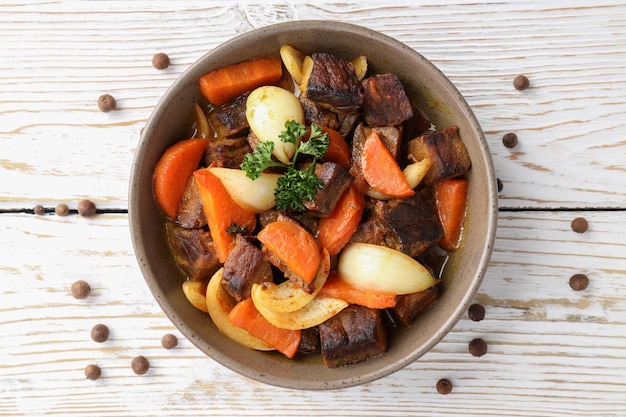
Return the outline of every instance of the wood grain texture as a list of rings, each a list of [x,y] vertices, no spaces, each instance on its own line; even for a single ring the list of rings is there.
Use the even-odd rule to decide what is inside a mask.
[[[362,416],[393,415],[468,415],[533,416],[622,415],[626,408],[626,312],[624,304],[626,265],[625,250],[626,212],[522,212],[501,214],[493,259],[476,301],[486,306],[486,319],[476,323],[464,316],[449,335],[425,356],[394,375],[359,387],[329,392],[304,392],[275,388],[242,378],[202,355],[190,342],[184,339],[160,311],[144,283],[133,256],[125,215],[106,214],[87,219],[76,216],[0,214],[1,235],[0,272],[2,283],[0,298],[0,416],[69,415],[135,416],[168,415],[322,415]],[[93,286],[89,299],[75,300],[68,289],[76,279],[85,279]],[[476,336],[488,341],[489,352],[478,359],[468,353],[467,343]],[[136,376],[129,367],[133,356],[146,355],[152,366],[147,375]],[[91,327],[102,322],[112,329],[109,341],[99,344],[89,338]],[[588,290],[575,292],[568,285],[569,276],[583,272],[591,278]],[[591,228],[584,234],[575,234],[570,227],[571,218],[585,214]],[[438,378],[448,377],[454,384],[453,394],[443,397],[434,390]],[[85,380],[83,370],[91,362],[103,367],[103,377],[96,381]],[[159,341],[166,332],[179,336],[179,347],[168,351],[162,348]]]
[[[0,209],[28,208],[37,203],[52,205],[63,200],[72,203],[88,196],[105,208],[127,208],[127,179],[141,129],[161,95],[180,73],[206,52],[235,35],[269,24],[298,19],[342,20],[375,29],[396,38],[423,54],[451,78],[477,114],[491,147],[497,173],[505,185],[501,198],[502,207],[565,207],[624,207],[626,108],[626,6],[617,2],[590,2],[456,3],[417,2],[337,3],[176,2],[176,7],[166,2],[97,2],[12,3],[0,5],[0,31],[2,59],[0,75],[0,140],[2,144]],[[111,93],[118,101],[119,110],[104,114],[97,109],[96,100],[102,93]],[[173,63],[165,72],[152,69],[151,56],[160,50],[169,54]],[[510,131],[517,132],[521,142],[515,150],[502,147],[501,136]],[[519,92],[512,87],[513,78],[523,72],[532,80],[530,89]]]

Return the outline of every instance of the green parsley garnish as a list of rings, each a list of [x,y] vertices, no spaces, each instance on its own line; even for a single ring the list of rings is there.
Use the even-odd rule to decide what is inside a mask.
[[[260,142],[252,153],[246,155],[241,165],[247,176],[253,180],[257,179],[264,170],[271,167],[280,167],[286,170],[279,178],[275,194],[277,210],[288,210],[302,211],[306,208],[303,203],[314,200],[316,191],[323,188],[323,184],[314,172],[316,162],[321,159],[328,149],[329,143],[328,135],[322,131],[318,125],[312,123],[310,138],[306,141],[299,141],[307,134],[306,126],[292,120],[285,122],[285,130],[278,136],[283,143],[291,143],[297,148],[289,165],[276,161],[272,157],[274,143],[270,141]],[[298,170],[295,166],[296,161],[300,155],[308,155],[312,157],[312,163],[304,170]]]

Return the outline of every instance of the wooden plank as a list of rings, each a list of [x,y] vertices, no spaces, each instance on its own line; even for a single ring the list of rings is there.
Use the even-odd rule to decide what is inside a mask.
[[[0,175],[2,179],[0,209],[28,209],[39,202],[49,207],[65,201],[72,207],[82,198],[91,198],[102,208],[124,209],[127,205],[127,181],[140,131],[160,97],[176,77],[205,52],[240,33],[269,24],[298,19],[342,20],[377,30],[394,37],[422,53],[447,74],[474,108],[490,144],[498,177],[504,182],[500,205],[510,208],[583,208],[624,207],[626,143],[623,138],[626,127],[626,24],[626,5],[618,1],[577,2],[469,3],[400,2],[396,4],[347,2],[297,3],[177,2],[175,8],[167,2],[67,2],[33,3],[14,1],[0,5],[0,32],[3,59],[0,65]],[[95,103],[102,93],[110,93],[118,99],[119,111],[102,114]],[[152,54],[162,51],[171,55],[172,66],[160,72],[151,67]],[[512,79],[521,72],[531,78],[531,88],[521,92],[512,88]],[[520,144],[514,149],[503,148],[500,137],[510,131],[518,133]]]
[[[360,387],[328,392],[304,392],[275,388],[242,378],[207,358],[182,337],[161,312],[145,285],[134,259],[125,214],[106,214],[87,219],[76,216],[0,214],[0,275],[2,282],[0,297],[0,416],[64,415],[145,416],[166,413],[171,416],[196,415],[327,415],[350,416],[446,414],[451,415],[550,416],[621,415],[626,408],[626,308],[624,304],[626,265],[625,251],[626,212],[521,212],[500,214],[497,238],[491,265],[475,300],[486,307],[486,319],[475,323],[465,316],[431,352],[396,374]],[[77,279],[85,279],[93,286],[90,298],[75,301],[68,288]],[[89,339],[90,328],[100,322],[110,326],[111,338],[101,345]],[[151,369],[145,376],[133,375],[129,362],[140,353],[150,359]],[[478,359],[467,352],[467,343],[477,336],[487,341],[490,352]],[[574,292],[567,283],[573,273],[587,273],[591,283],[585,291]],[[88,382],[83,376],[83,368],[92,361],[103,367],[102,379]],[[572,218],[583,215],[589,220],[589,230],[583,234],[574,233],[569,226]],[[444,397],[434,391],[437,379],[447,377],[454,383],[453,393]],[[161,335],[172,332],[179,337],[179,346],[169,351],[160,346]]]

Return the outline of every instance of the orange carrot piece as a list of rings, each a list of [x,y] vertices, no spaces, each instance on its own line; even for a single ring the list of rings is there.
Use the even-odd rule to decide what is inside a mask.
[[[315,239],[308,231],[298,224],[292,221],[276,221],[266,225],[257,235],[258,240],[296,275],[306,283],[311,283],[315,278],[321,263],[321,253],[318,245]]]
[[[321,246],[327,249],[331,256],[338,254],[341,250],[348,242],[360,223],[365,204],[363,195],[358,192],[355,185],[351,184],[349,188],[344,193],[339,200],[332,213],[327,217],[320,219],[318,229],[318,240]]]
[[[235,236],[227,231],[233,225],[244,227],[251,234],[256,224],[256,218],[255,214],[246,210],[237,204],[232,198],[222,183],[220,179],[207,169],[198,169],[193,174],[197,183],[203,208],[214,243],[218,258],[221,263],[225,262],[231,249],[231,245]]]
[[[176,218],[181,200],[188,182],[192,174],[197,168],[208,143],[206,139],[188,139],[179,142],[167,148],[156,164],[153,174],[153,190],[157,203],[164,213],[172,219]]]
[[[322,127],[322,131],[328,134],[329,140],[329,146],[322,160],[326,162],[333,162],[338,164],[344,168],[349,169],[351,164],[350,163],[351,151],[350,147],[341,134],[337,131],[326,127]]]
[[[466,211],[467,189],[468,184],[466,179],[449,179],[438,183],[435,187],[435,193],[436,203],[440,220],[444,231],[444,236],[439,243],[441,247],[447,250],[457,250],[460,244],[462,229]]]
[[[389,150],[382,141],[376,131],[373,130],[368,136],[364,144],[361,156],[361,166],[364,177],[368,184],[375,190],[387,195],[394,197],[405,197],[413,195],[415,192],[411,188],[397,162]]]
[[[356,304],[375,309],[382,309],[395,307],[397,299],[396,294],[373,292],[369,290],[363,290],[342,280],[336,273],[331,273],[326,282],[320,291],[319,295],[342,299],[350,304]]]
[[[275,348],[289,358],[293,358],[297,352],[301,341],[302,330],[290,330],[278,328],[265,319],[256,308],[251,298],[248,298],[238,302],[230,312],[228,316],[229,321],[234,325],[242,328],[252,335],[264,341]]]
[[[279,82],[282,76],[282,63],[280,58],[266,58],[246,61],[239,63],[226,66],[203,75],[199,80],[200,89],[203,96],[211,103],[215,105],[221,105],[257,87],[275,84]]]

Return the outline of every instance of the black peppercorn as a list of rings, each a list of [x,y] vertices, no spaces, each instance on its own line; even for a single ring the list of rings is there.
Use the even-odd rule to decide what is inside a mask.
[[[571,225],[572,230],[577,233],[583,233],[587,231],[588,229],[588,223],[586,219],[582,217],[579,217],[572,220]]]
[[[508,148],[513,148],[517,146],[518,144],[518,138],[516,134],[512,132],[508,133],[506,133],[502,138],[503,145]]]
[[[162,337],[161,341],[162,347],[166,349],[171,349],[177,346],[178,342],[178,341],[175,335],[171,334],[166,334]]]
[[[71,287],[71,293],[74,298],[79,299],[83,299],[87,298],[90,292],[90,286],[86,281],[82,280],[78,280],[73,283]]]
[[[67,216],[69,213],[69,209],[67,205],[62,203],[60,204],[58,204],[55,208],[55,213],[59,216]]]
[[[93,364],[89,364],[85,369],[84,372],[87,379],[92,380],[96,380],[100,378],[101,374],[101,368],[97,365]]]
[[[104,342],[108,339],[109,335],[109,329],[106,325],[102,324],[97,324],[92,328],[91,333],[91,338],[96,342],[100,343]]]
[[[108,112],[116,109],[116,101],[114,97],[109,94],[102,94],[98,99],[98,105],[99,109],[103,112]]]
[[[469,351],[473,356],[480,357],[486,354],[488,349],[487,343],[482,339],[480,338],[475,338],[468,344]]]
[[[45,209],[42,205],[38,204],[33,207],[33,213],[37,215],[41,215],[45,214]]]
[[[585,289],[588,287],[589,283],[589,279],[587,275],[583,274],[576,274],[571,277],[570,276],[569,284],[572,289],[576,291],[580,291]]]
[[[499,193],[500,192],[503,190],[503,182],[498,178],[496,179],[497,183],[497,187]]]
[[[149,361],[144,356],[140,355],[136,357],[131,361],[131,366],[135,374],[140,375],[145,374],[149,369]]]
[[[87,199],[82,199],[84,200],[79,201],[77,208],[78,214],[85,217],[90,217],[95,215],[96,213],[96,208],[95,204],[91,201]]]
[[[514,88],[518,90],[524,90],[528,88],[530,84],[529,80],[525,75],[521,74],[521,75],[516,76],[513,81]]]
[[[164,53],[158,53],[153,56],[152,60],[152,64],[155,69],[157,69],[162,70],[167,68],[170,64],[170,59],[168,55]]]
[[[452,391],[453,385],[451,381],[447,379],[443,378],[437,382],[436,386],[437,392],[443,395],[447,395],[448,394]]]
[[[473,304],[469,307],[468,312],[469,318],[473,321],[480,321],[484,319],[485,315],[485,307],[480,304]]]

